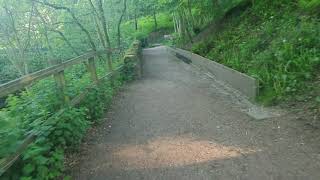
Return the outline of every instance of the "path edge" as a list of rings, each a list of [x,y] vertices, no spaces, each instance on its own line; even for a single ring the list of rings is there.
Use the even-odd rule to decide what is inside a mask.
[[[182,60],[188,64],[192,64],[214,75],[216,79],[224,82],[228,84],[233,88],[239,91],[251,101],[255,101],[259,93],[259,81],[252,77],[233,69],[226,66],[218,63],[214,61],[188,51],[177,48],[173,48],[168,46],[165,46],[170,54],[176,56],[177,58]]]

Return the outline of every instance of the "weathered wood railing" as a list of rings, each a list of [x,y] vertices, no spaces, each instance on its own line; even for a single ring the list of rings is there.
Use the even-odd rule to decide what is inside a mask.
[[[12,81],[5,84],[0,85],[0,98],[5,97],[16,92],[25,88],[40,80],[44,79],[51,76],[54,76],[59,92],[62,98],[61,100],[67,105],[71,107],[78,105],[81,101],[85,99],[86,95],[89,93],[90,87],[95,86],[103,80],[109,80],[113,81],[113,78],[121,72],[124,72],[124,76],[128,76],[130,72],[136,73],[135,76],[140,77],[142,73],[141,64],[141,47],[140,42],[135,42],[130,50],[126,54],[124,58],[124,64],[113,70],[109,70],[109,72],[102,77],[98,78],[95,62],[95,57],[100,55],[106,53],[106,51],[94,52],[89,52],[78,57],[69,60],[57,65],[41,70]],[[82,62],[86,62],[87,70],[90,74],[91,79],[92,83],[82,92],[71,100],[65,93],[66,85],[64,71],[66,69],[77,64],[84,63]],[[25,138],[21,144],[17,149],[16,153],[6,158],[0,164],[0,176],[10,168],[19,158],[28,147],[31,144],[35,141],[40,132],[32,132]],[[47,122],[51,118],[58,116],[64,113],[64,109],[61,109],[48,119],[47,118]]]

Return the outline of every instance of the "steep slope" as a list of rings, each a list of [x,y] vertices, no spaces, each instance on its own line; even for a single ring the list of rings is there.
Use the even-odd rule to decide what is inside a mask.
[[[307,90],[313,90],[313,86],[307,86],[308,82],[313,81],[317,75],[316,70],[320,63],[320,31],[319,14],[311,8],[307,9],[302,9],[303,3],[298,4],[291,1],[281,0],[283,1],[260,1],[255,3],[252,7],[247,9],[241,15],[230,15],[223,20],[224,27],[218,31],[214,31],[211,33],[205,32],[207,36],[201,37],[203,40],[192,47],[193,52],[200,54],[237,70],[248,74],[260,80],[261,87],[261,93],[260,100],[267,104],[281,101],[299,93],[303,93]],[[314,4],[313,8],[318,8]],[[314,97],[313,101],[318,98]]]

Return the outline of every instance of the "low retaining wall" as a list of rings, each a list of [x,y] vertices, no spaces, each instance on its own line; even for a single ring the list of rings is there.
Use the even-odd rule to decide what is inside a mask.
[[[189,59],[188,63],[189,62],[201,68],[202,69],[207,71],[214,75],[217,79],[225,82],[242,93],[242,94],[246,96],[251,100],[255,100],[255,99],[258,94],[258,90],[259,85],[257,80],[254,78],[242,73],[230,68],[218,63],[191,52],[176,48],[167,47],[169,51],[175,55],[177,57],[181,59],[181,55],[183,57],[182,60],[185,61],[185,59]]]

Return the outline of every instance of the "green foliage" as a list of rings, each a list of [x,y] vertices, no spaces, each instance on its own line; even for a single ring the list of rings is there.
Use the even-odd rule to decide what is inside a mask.
[[[6,157],[14,153],[25,138],[32,133],[37,135],[34,143],[32,143],[22,155],[22,159],[15,163],[1,178],[13,180],[24,179],[47,180],[63,178],[64,164],[64,156],[65,152],[77,149],[90,125],[99,123],[106,109],[110,104],[115,92],[123,83],[125,74],[117,75],[112,87],[108,79],[102,80],[95,86],[91,85],[89,89],[85,88],[92,83],[84,65],[80,64],[68,69],[64,71],[68,86],[66,90],[68,95],[72,98],[84,91],[88,90],[85,100],[80,103],[77,107],[72,107],[62,102],[58,95],[55,82],[53,78],[47,78],[33,85],[26,90],[17,95],[12,95],[7,98],[7,108],[0,110],[0,162]],[[107,72],[101,65],[97,67],[98,76],[104,76]],[[115,60],[115,66],[119,65],[120,61]]]
[[[83,101],[82,105],[86,107],[88,110],[87,114],[87,118],[91,120],[93,122],[99,122],[100,119],[104,113],[106,109],[107,105],[109,105],[111,101],[114,94],[114,88],[111,88],[110,84],[109,82],[105,82],[98,87],[100,88],[92,88],[88,94],[86,99]],[[116,87],[119,86],[119,83],[122,84],[117,81]]]
[[[229,19],[229,23],[223,32],[213,35],[210,39],[193,46],[193,51],[221,63],[257,78],[260,82],[261,86],[261,101],[267,104],[280,100],[296,93],[301,90],[306,89],[305,82],[312,79],[315,70],[320,63],[320,38],[320,24],[317,18],[313,16],[302,16],[293,4],[281,2],[275,3],[269,3],[261,1],[263,3],[257,3],[254,8],[245,12],[242,16]]]
[[[313,12],[315,12],[319,13],[320,9],[320,0],[299,0],[298,2],[300,7],[305,10]]]
[[[81,106],[77,108],[70,108],[66,107],[61,114],[56,114],[62,105],[55,93],[55,82],[51,79],[47,79],[39,82],[26,91],[19,96],[10,96],[7,100],[8,107],[4,110],[0,111],[0,133],[1,137],[0,141],[1,147],[0,149],[1,155],[0,159],[14,152],[25,136],[31,132],[39,134],[35,143],[31,145],[23,155],[22,160],[13,167],[10,171],[5,174],[4,178],[18,179],[19,176],[22,179],[54,179],[61,176],[64,169],[63,161],[64,157],[64,153],[66,149],[75,148],[79,145],[87,129],[91,123],[95,123],[102,115],[106,106],[110,101],[114,90],[108,83],[102,83],[100,86],[93,89],[89,93],[85,103]],[[87,80],[87,74],[78,74],[79,68],[75,67],[74,71],[68,71],[66,77],[72,77],[69,84],[74,84],[73,82],[80,82],[77,87],[68,86],[69,92],[79,92],[72,89],[84,89],[83,87],[88,85]]]
[[[192,46],[192,50],[194,53],[203,55],[208,54],[213,47],[213,41],[203,41],[201,42],[200,42]]]
[[[36,142],[29,147],[23,154],[22,160],[20,163],[21,168],[15,169],[14,172],[16,174],[20,174],[21,179],[54,179],[61,176],[64,169],[64,152],[67,147],[74,147],[80,144],[81,139],[84,135],[89,124],[86,118],[86,110],[83,108],[66,108],[63,113],[59,116],[55,116],[47,120],[47,122],[40,127],[39,126],[33,127],[33,131],[37,131],[40,133],[37,138]]]
[[[17,70],[12,67],[6,58],[5,55],[0,55],[0,84],[7,82],[18,77],[18,73]]]
[[[0,111],[0,147],[7,147],[5,148],[0,148],[0,159],[15,151],[16,147],[16,144],[11,142],[18,142],[21,135],[21,131],[19,129],[15,128],[15,121],[10,121],[12,120],[8,118],[7,112],[3,111]]]
[[[134,20],[128,21],[127,22],[123,24],[123,29],[125,36],[130,37],[135,39],[139,39],[139,40],[147,38],[150,33],[155,31],[153,16],[145,16],[138,19],[138,28],[137,32],[134,28]],[[169,14],[165,13],[159,13],[155,16],[157,16],[158,29],[172,29],[173,25],[172,19],[171,18]]]

